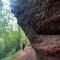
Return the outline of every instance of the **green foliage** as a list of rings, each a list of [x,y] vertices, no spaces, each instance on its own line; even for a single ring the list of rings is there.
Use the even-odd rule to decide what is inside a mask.
[[[15,55],[15,53],[9,52],[11,53],[7,53],[9,54],[4,58],[1,60],[12,60],[12,59]]]
[[[3,6],[2,5],[0,5],[1,6],[1,9],[0,10],[1,13],[0,13],[0,60],[11,60],[11,58],[10,57],[13,57],[10,55],[15,52],[21,49],[22,49],[22,45],[24,43],[26,44],[26,47],[29,43],[27,36],[25,34],[24,31],[22,30],[21,27],[18,26],[16,18],[14,16],[8,8],[5,8],[4,3]],[[8,54],[8,53],[11,53],[11,54]],[[5,0],[4,0],[5,1]],[[6,57],[7,56],[7,57]],[[6,57],[6,58],[5,58]]]

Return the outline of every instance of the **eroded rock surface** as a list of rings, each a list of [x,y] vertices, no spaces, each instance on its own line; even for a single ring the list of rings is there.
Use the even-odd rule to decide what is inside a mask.
[[[33,48],[35,49],[38,59],[39,60],[60,60],[60,56],[59,58],[60,54],[60,34],[59,36],[60,32],[60,0],[18,0],[14,2],[12,0],[12,3],[10,4],[12,12],[14,13],[16,18],[17,18],[18,22],[18,23],[22,28],[25,32],[29,39]]]

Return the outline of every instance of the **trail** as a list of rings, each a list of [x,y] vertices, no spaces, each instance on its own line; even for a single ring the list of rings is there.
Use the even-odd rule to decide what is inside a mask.
[[[21,50],[17,52],[15,56],[14,56],[12,60],[37,60],[36,54],[34,50],[30,47],[29,48],[27,47],[23,50]]]

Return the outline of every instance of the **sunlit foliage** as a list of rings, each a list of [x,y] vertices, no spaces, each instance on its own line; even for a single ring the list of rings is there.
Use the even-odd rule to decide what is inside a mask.
[[[21,28],[19,25],[18,27],[17,20],[14,16],[14,13],[13,15],[8,5],[8,3],[9,5],[8,0],[2,0],[0,3],[1,4],[0,7],[1,7],[0,10],[0,60],[5,60],[2,58],[8,59],[4,57],[8,56],[6,55],[11,55],[7,53],[11,53],[11,54],[21,49],[22,49],[22,44],[25,43],[26,45],[26,47],[29,43],[28,39],[24,32]],[[10,58],[10,57],[9,56],[9,58]]]

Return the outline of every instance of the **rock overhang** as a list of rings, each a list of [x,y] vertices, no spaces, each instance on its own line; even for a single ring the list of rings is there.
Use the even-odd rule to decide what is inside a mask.
[[[19,6],[21,7],[21,5],[19,5],[19,4],[15,6],[15,9],[17,8],[17,9],[18,10],[14,10],[13,14],[14,13],[17,18],[18,22],[18,24],[22,26],[22,29],[24,26],[24,29],[23,29],[27,34],[28,37],[29,35],[29,40],[31,41],[31,45],[32,45],[34,49],[40,52],[41,51],[45,54],[51,54],[59,51],[60,53],[60,0],[35,0],[35,3],[34,0],[32,4],[28,4],[28,6],[25,4],[26,5],[22,4],[22,5],[27,8],[22,9],[22,7],[20,11],[20,8],[18,8],[16,7]],[[13,11],[13,9],[11,10]]]

